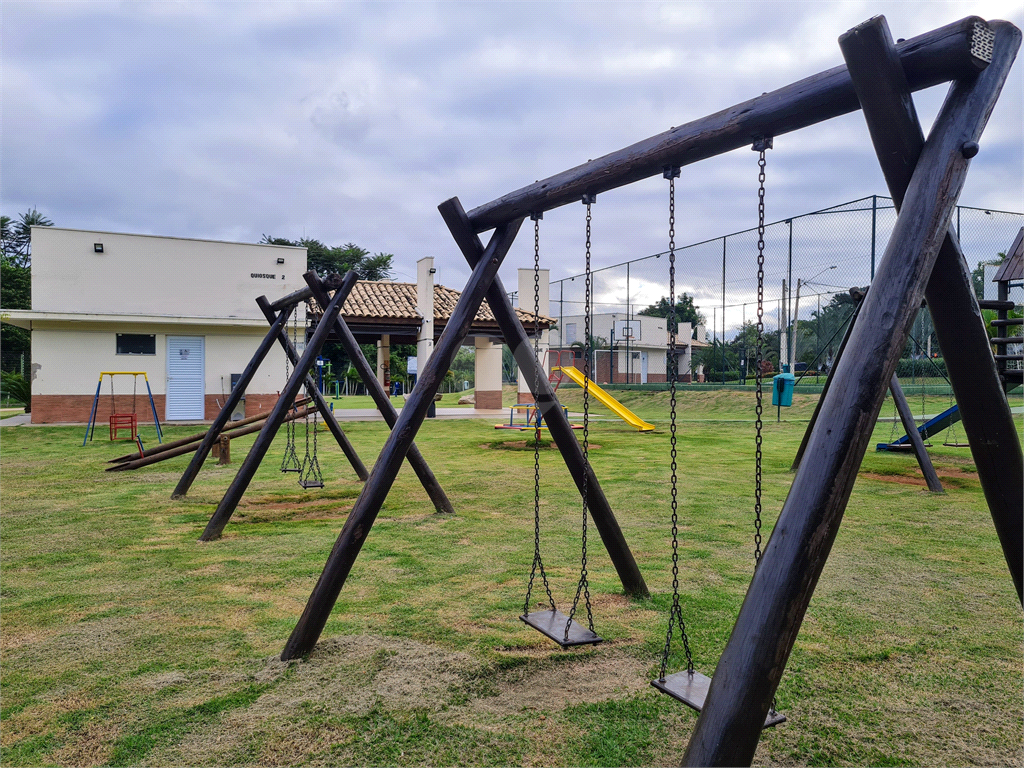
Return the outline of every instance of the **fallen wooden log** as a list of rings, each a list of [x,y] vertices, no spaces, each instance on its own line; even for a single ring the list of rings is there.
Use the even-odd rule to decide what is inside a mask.
[[[196,451],[198,447],[198,440],[189,444],[180,446],[152,455],[142,457],[106,468],[106,472],[132,470],[140,468],[172,458]],[[260,431],[264,425],[262,421],[226,431],[221,435],[232,439]],[[307,406],[296,410],[290,410],[284,421],[290,421],[303,418],[317,409]]]
[[[138,451],[111,459],[106,463],[123,463],[155,455],[193,443],[202,441],[208,433],[208,430],[187,437],[154,446],[143,451],[141,455]],[[232,423],[228,431],[266,419],[271,410],[267,410],[248,418]],[[311,398],[306,397],[297,400],[294,407],[299,408],[311,402]]]

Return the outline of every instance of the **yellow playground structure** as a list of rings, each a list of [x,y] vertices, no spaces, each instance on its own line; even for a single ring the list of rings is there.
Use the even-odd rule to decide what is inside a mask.
[[[634,428],[641,432],[655,431],[655,425],[646,422],[631,411],[593,381],[589,380],[587,386],[589,393],[621,419]],[[565,375],[578,386],[583,387],[587,380],[582,371],[574,367],[561,366],[552,368],[552,374],[558,372]]]

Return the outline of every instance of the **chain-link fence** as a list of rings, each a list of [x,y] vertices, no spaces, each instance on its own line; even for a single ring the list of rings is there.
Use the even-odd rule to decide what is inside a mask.
[[[766,228],[763,316],[766,356],[773,372],[790,363],[804,382],[821,381],[832,363],[855,305],[848,289],[870,285],[897,218],[891,198],[872,196],[769,224]],[[692,323],[679,331],[692,337],[688,358],[680,361],[680,374],[697,382],[742,383],[752,376],[757,315],[757,229],[751,229],[676,248],[676,291],[680,320]],[[664,381],[669,284],[667,251],[593,271],[592,364],[598,383],[656,384]],[[992,260],[1008,249],[1024,221],[1024,214],[959,206],[952,221],[970,267]],[[559,324],[551,337],[552,349],[576,349],[583,355],[585,279],[581,274],[550,283],[550,307]],[[945,370],[926,309],[915,322],[898,374],[912,385],[946,387]]]

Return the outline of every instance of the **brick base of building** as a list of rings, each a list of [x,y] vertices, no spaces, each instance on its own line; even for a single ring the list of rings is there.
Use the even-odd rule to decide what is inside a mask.
[[[529,403],[535,403],[535,398],[531,392],[527,391],[528,392],[518,392],[517,402],[518,404]]]
[[[94,395],[33,395],[32,400],[32,424],[88,423],[94,399]],[[246,399],[246,417],[271,409],[278,399],[278,394],[247,394]],[[140,424],[153,424],[153,416],[148,395],[144,393],[135,398],[135,413]],[[111,413],[111,397],[102,393],[97,404],[96,423],[98,428],[108,424]],[[219,412],[223,403],[217,395],[206,395],[204,406],[204,420],[213,420]],[[133,409],[133,398],[129,395],[116,395],[115,406],[117,413],[131,413]],[[152,396],[161,423],[165,422],[166,396],[161,394]]]
[[[478,389],[475,392],[475,401],[474,408],[480,410],[498,410],[502,408],[502,393],[500,390],[492,391],[482,391]]]

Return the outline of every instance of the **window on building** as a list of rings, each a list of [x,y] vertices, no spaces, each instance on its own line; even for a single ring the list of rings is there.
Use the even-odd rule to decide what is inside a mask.
[[[155,335],[147,334],[116,334],[116,354],[121,355],[156,355],[156,350]]]
[[[566,336],[564,344],[571,345],[577,341],[576,329],[577,327],[577,323],[566,323],[565,328],[565,336]]]

